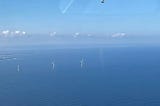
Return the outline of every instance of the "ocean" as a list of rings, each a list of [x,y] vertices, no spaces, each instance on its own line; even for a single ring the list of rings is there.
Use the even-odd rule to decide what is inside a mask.
[[[95,48],[54,48],[50,49],[10,50],[2,51],[0,55],[2,59],[0,59],[0,106],[160,106],[160,47],[97,47]]]

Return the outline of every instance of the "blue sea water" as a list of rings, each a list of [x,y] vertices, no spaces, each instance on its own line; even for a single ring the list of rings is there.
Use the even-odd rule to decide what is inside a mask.
[[[24,50],[13,50],[0,52],[3,54],[7,54],[11,55],[17,59],[4,60],[0,61],[0,106],[160,106],[160,47],[103,47],[101,48],[72,48],[58,49]],[[84,58],[83,67],[81,67],[80,61]],[[53,71],[52,63],[54,62],[55,66]],[[19,72],[17,69],[17,65],[19,65]]]

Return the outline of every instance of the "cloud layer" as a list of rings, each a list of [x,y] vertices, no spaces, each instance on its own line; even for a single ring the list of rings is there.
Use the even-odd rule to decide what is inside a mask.
[[[13,31],[7,30],[4,30],[0,31],[0,37],[21,37],[26,35],[26,32],[24,31],[17,30]]]
[[[115,38],[122,38],[127,37],[127,34],[125,33],[115,33],[110,37]]]

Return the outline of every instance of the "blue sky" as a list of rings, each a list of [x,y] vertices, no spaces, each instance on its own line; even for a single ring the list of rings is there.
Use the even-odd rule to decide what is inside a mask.
[[[93,33],[99,35],[103,35],[109,33],[124,32],[133,35],[160,34],[160,29],[159,31],[160,23],[160,4],[158,0],[105,0],[105,4],[101,4],[99,0],[0,0],[0,30],[15,30],[19,29],[20,30],[24,30],[29,33],[34,34],[43,34],[54,31],[59,32],[63,34],[68,34],[76,32],[85,33]]]

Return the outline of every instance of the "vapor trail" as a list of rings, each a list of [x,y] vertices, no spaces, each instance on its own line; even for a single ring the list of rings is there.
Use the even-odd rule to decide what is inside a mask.
[[[67,6],[66,6],[62,12],[64,15],[70,7],[74,1],[75,0],[70,0],[70,1]]]

